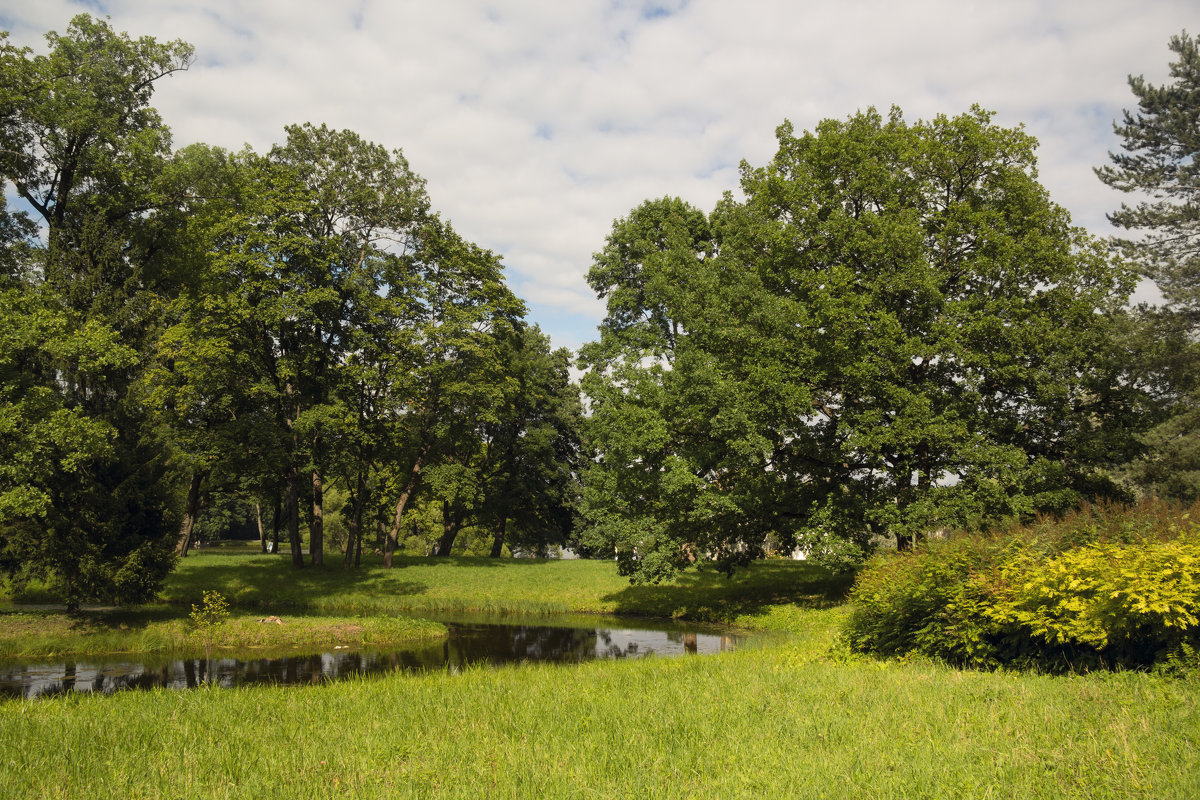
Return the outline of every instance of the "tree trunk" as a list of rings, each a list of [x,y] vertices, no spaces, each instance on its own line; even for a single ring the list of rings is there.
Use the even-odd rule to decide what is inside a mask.
[[[388,568],[392,567],[393,554],[398,544],[398,535],[404,510],[408,500],[417,482],[423,464],[423,460],[427,451],[427,446],[424,446],[418,454],[411,471],[407,482],[400,496],[396,505],[392,524],[387,534],[384,558],[384,565]]]
[[[495,532],[490,555],[491,558],[500,558],[502,554],[507,521],[507,517],[502,517]]]
[[[366,497],[366,477],[364,471],[360,468],[358,473],[350,520],[348,526],[349,531],[347,545],[344,556],[344,567],[348,568],[356,564],[355,553],[361,551],[362,525],[362,518]]]
[[[256,520],[260,543],[261,552],[265,554],[267,551],[267,540],[264,526],[262,521],[261,506],[257,501],[255,504]]]
[[[323,490],[321,472],[315,468],[312,472],[312,521],[310,527],[310,558],[312,566],[323,566]]]
[[[356,539],[354,561],[354,565],[357,569],[361,564],[363,535],[360,527],[359,533]]]
[[[435,556],[442,557],[449,557],[454,541],[461,526],[462,516],[461,512],[450,512],[450,501],[443,501],[443,534],[439,539]]]
[[[193,528],[199,511],[200,497],[200,491],[206,472],[194,470],[191,475],[182,523],[175,550],[176,556],[181,558],[186,556],[190,547]]]
[[[288,535],[291,552],[291,561],[294,568],[299,569],[305,566],[299,529],[299,502],[298,493],[299,469],[294,460],[289,465],[286,480],[286,506]]]
[[[272,543],[271,552],[275,554],[279,554],[280,537],[280,533],[283,521],[282,496],[277,492],[275,497],[274,506],[273,522]]]

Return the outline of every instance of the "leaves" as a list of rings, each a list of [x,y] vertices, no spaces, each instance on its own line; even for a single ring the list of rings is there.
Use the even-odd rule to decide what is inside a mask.
[[[1096,431],[1132,398],[1107,389],[1120,362],[1109,333],[1133,278],[1051,202],[1036,179],[1035,141],[1021,130],[995,127],[989,113],[977,108],[966,114],[907,124],[897,108],[885,117],[871,110],[799,135],[786,123],[777,130],[778,152],[767,166],[742,166],[742,201],[727,195],[707,218],[678,200],[649,201],[615,224],[604,250],[596,254],[589,280],[609,306],[599,339],[582,350],[593,440],[601,455],[588,480],[605,489],[586,493],[598,541],[641,559],[622,561],[625,572],[646,578],[648,549],[678,569],[702,554],[731,566],[760,552],[767,535],[846,565],[879,540],[905,540],[943,526],[974,526],[1039,509],[1067,507],[1085,493],[1106,491],[1095,469],[1112,460],[1116,443]]]

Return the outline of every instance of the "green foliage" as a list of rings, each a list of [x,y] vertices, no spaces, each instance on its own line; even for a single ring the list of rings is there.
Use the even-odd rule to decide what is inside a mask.
[[[45,225],[44,241],[35,238],[24,214],[0,213],[4,271],[0,304],[0,500],[0,569],[20,583],[37,578],[57,586],[71,608],[86,600],[141,602],[151,597],[172,565],[169,546],[175,485],[170,456],[137,403],[135,387],[161,319],[162,299],[177,287],[170,256],[176,244],[169,197],[160,183],[170,142],[169,132],[149,103],[157,81],[191,63],[192,49],[182,42],[160,43],[148,37],[135,40],[84,14],[73,19],[65,35],[47,34],[48,53],[41,55],[0,43],[0,176]]]
[[[227,602],[221,593],[214,590],[208,590],[203,593],[201,605],[193,604],[189,617],[197,630],[206,635],[223,624],[229,616],[229,608]]]
[[[1200,185],[1200,139],[1197,135],[1196,115],[1200,112],[1200,42],[1185,31],[1172,37],[1168,46],[1178,59],[1170,64],[1171,83],[1160,86],[1151,85],[1141,76],[1129,76],[1129,86],[1139,103],[1136,114],[1126,110],[1121,121],[1114,124],[1114,131],[1122,138],[1124,152],[1109,154],[1113,164],[1095,169],[1102,182],[1123,192],[1138,195],[1143,199],[1133,205],[1124,204],[1108,217],[1114,225],[1143,234],[1119,242],[1124,251],[1157,283],[1170,304],[1196,309],[1200,304],[1200,284],[1196,283],[1200,261],[1200,206],[1194,200]]]
[[[854,650],[888,656],[918,653],[969,666],[1031,666],[1051,670],[1114,667],[1143,668],[1185,659],[1200,642],[1200,527],[1190,515],[1159,503],[1149,503],[1127,512],[1113,507],[1086,510],[1067,518],[992,536],[958,536],[925,544],[915,553],[878,556],[861,571],[852,592],[853,609],[844,632],[845,641]]]
[[[963,115],[907,123],[897,108],[885,117],[872,109],[798,134],[787,122],[777,130],[777,155],[763,167],[742,166],[741,201],[729,193],[708,216],[675,198],[648,201],[615,223],[604,248],[595,255],[588,281],[609,304],[600,339],[580,351],[595,458],[585,474],[584,505],[592,551],[616,554],[625,573],[638,580],[659,581],[701,558],[731,569],[761,554],[767,538],[838,567],[856,563],[879,541],[909,542],[946,527],[981,528],[1002,519],[1068,510],[1082,498],[1121,494],[1102,468],[1126,456],[1142,390],[1121,379],[1126,362],[1112,335],[1134,277],[1050,199],[1036,178],[1035,140],[1022,130],[996,127],[989,112],[976,108]]]
[[[223,628],[229,616],[229,609],[227,601],[220,593],[214,590],[206,590],[203,595],[202,604],[198,606],[193,604],[189,616],[193,629],[194,634],[202,640],[206,659],[211,657],[219,630]]]
[[[1200,206],[1195,199],[1200,188],[1200,141],[1195,120],[1200,111],[1200,42],[1185,31],[1171,38],[1169,47],[1176,59],[1170,63],[1171,82],[1157,87],[1140,76],[1129,76],[1129,85],[1139,104],[1135,113],[1127,110],[1113,128],[1122,141],[1123,152],[1110,153],[1111,163],[1095,170],[1105,184],[1138,199],[1109,215],[1110,222],[1130,233],[1115,243],[1143,275],[1153,279],[1165,298],[1165,308],[1140,308],[1140,325],[1130,340],[1131,379],[1147,387],[1156,402],[1150,428],[1137,435],[1142,451],[1127,464],[1123,473],[1141,491],[1191,504],[1200,498],[1200,347],[1197,343],[1197,324],[1200,302]]]

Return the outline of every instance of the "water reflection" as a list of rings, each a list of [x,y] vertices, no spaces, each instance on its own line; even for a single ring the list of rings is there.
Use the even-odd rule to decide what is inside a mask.
[[[615,628],[580,628],[527,625],[446,622],[449,634],[445,640],[385,652],[343,651],[274,658],[225,658],[160,661],[69,661],[53,663],[0,663],[0,698],[43,697],[82,692],[109,693],[126,689],[172,688],[183,689],[209,684],[224,687],[271,684],[297,685],[394,672],[449,669],[455,672],[468,665],[499,665],[530,662],[576,663],[591,660],[715,653],[731,649],[739,639],[728,634],[678,630],[650,630]]]

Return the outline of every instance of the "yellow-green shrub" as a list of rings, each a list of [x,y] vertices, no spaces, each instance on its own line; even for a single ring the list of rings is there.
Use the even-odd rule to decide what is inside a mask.
[[[994,598],[987,615],[1005,628],[1014,627],[1050,647],[1091,648],[1102,661],[1128,666],[1148,665],[1160,660],[1197,634],[1200,617],[1200,539],[1194,525],[1173,541],[1145,540],[1128,543],[1101,542],[1074,548],[1043,562],[1017,558],[1003,566],[1004,588]]]
[[[854,605],[842,636],[857,651],[892,656],[918,652],[965,666],[1022,665],[1054,670],[1102,667],[1150,667],[1200,651],[1200,529],[1187,511],[1154,503],[1130,509],[1105,508],[1085,509],[1065,520],[1049,520],[989,537],[961,536],[926,544],[913,553],[883,555],[868,563],[860,574],[851,595]]]

